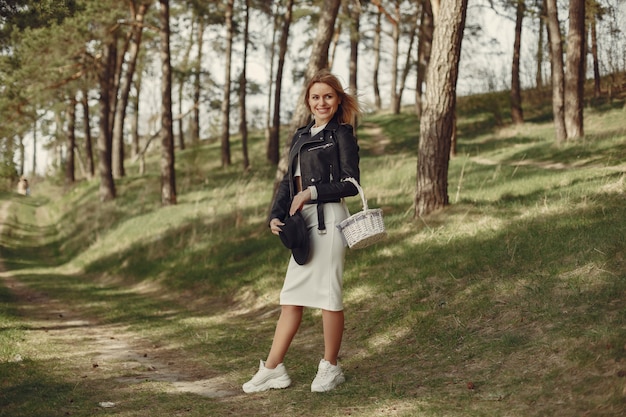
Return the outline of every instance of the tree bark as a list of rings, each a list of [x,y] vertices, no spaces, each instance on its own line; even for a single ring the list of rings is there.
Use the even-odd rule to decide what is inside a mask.
[[[593,62],[594,86],[594,97],[597,98],[601,96],[601,79],[599,67],[598,51],[597,42],[597,14],[595,10],[594,10],[590,17],[589,23],[590,37],[591,47],[591,51]]]
[[[112,133],[110,128],[111,106],[111,98],[113,83],[113,76],[115,68],[116,54],[115,40],[112,40],[105,46],[99,78],[100,89],[99,122],[98,151],[99,156],[98,163],[100,179],[99,196],[101,201],[108,201],[116,198],[116,194],[115,185],[112,173]]]
[[[374,97],[375,110],[382,110],[382,103],[380,93],[379,81],[378,80],[380,64],[380,60],[381,32],[382,31],[381,24],[381,12],[379,11],[376,16],[376,23],[374,33],[373,47],[374,59],[372,75],[372,85]]]
[[[430,0],[422,0],[422,6],[420,22],[417,54],[418,56],[415,99],[416,105],[415,110],[418,117],[421,117],[423,106],[423,87],[427,69],[429,64],[431,53],[433,32],[434,28],[433,19],[433,14]]]
[[[242,70],[241,72],[239,86],[239,102],[240,118],[239,131],[241,136],[242,148],[242,160],[244,172],[249,170],[250,164],[248,153],[248,138],[246,102],[247,78],[246,74],[247,68],[247,57],[249,38],[249,16],[250,0],[245,0],[243,42]]]
[[[514,124],[521,124],[524,122],[521,93],[520,72],[520,57],[521,43],[522,25],[525,12],[525,4],[524,0],[517,0],[515,34],[514,39],[513,58],[512,65],[511,84],[510,99],[512,120]]]
[[[560,26],[558,18],[557,4],[556,0],[547,0],[546,7],[548,18],[548,36],[550,47],[550,54],[552,86],[552,103],[555,128],[556,143],[561,144],[565,142],[567,138],[564,115],[564,84],[563,53]]]
[[[115,157],[113,159],[113,169],[114,177],[119,178],[125,176],[124,161],[125,156],[124,141],[124,130],[125,120],[129,96],[132,85],[132,79],[134,75],[140,48],[143,30],[143,22],[145,14],[149,5],[145,3],[141,3],[136,11],[131,5],[131,12],[133,15],[133,25],[131,29],[131,39],[128,48],[128,60],[124,77],[120,80],[119,95],[119,100],[116,106],[113,131],[113,149]]]
[[[361,5],[360,0],[349,0],[347,4],[348,4],[350,20],[350,48],[349,71],[349,89],[354,94],[358,93],[357,77],[358,61],[358,50],[360,42],[360,33]]]
[[[85,139],[84,148],[85,152],[86,166],[86,174],[88,179],[93,178],[95,174],[92,144],[91,128],[89,102],[88,91],[86,87],[82,92],[81,102],[83,110],[83,124]]]
[[[543,87],[544,82],[543,79],[544,46],[544,28],[546,25],[547,18],[546,13],[545,0],[541,0],[536,7],[539,7],[539,17],[537,45],[536,59],[537,63],[535,81],[537,89]]]
[[[275,165],[279,164],[280,154],[280,117],[281,99],[283,72],[288,45],[289,33],[290,27],[292,20],[292,11],[295,0],[288,0],[283,18],[284,19],[282,29],[279,41],[279,48],[275,82],[273,115],[267,151],[268,161]]]
[[[417,15],[413,17],[413,21],[409,30],[410,39],[406,55],[404,66],[400,77],[399,82],[398,92],[396,96],[396,101],[394,105],[394,114],[399,114],[401,110],[402,98],[409,72],[413,66],[412,52],[418,30],[418,17]]]
[[[567,54],[565,78],[565,90],[564,94],[565,108],[565,121],[567,136],[568,140],[576,139],[584,136],[583,116],[584,94],[584,82],[585,78],[584,74],[585,40],[585,0],[570,0],[569,17],[569,27],[567,41]]]
[[[175,172],[174,145],[172,107],[172,73],[170,47],[169,0],[159,0],[160,8],[159,14],[161,27],[160,33],[161,63],[162,78],[161,83],[161,93],[162,97],[161,112],[161,163],[160,167],[161,175],[161,201],[163,205],[173,205],[177,203]]]
[[[198,51],[197,60],[195,63],[195,71],[193,85],[193,99],[194,105],[193,114],[190,131],[191,135],[191,142],[194,144],[198,144],[200,140],[200,111],[199,106],[200,102],[201,84],[202,63],[203,55],[203,40],[206,24],[203,17],[198,17],[199,22],[198,22],[197,45]]]
[[[428,68],[426,83],[426,101],[420,125],[420,138],[418,149],[417,182],[415,201],[415,217],[422,216],[449,205],[448,188],[448,171],[451,143],[455,124],[456,88],[462,41],[467,9],[467,0],[449,0],[439,8],[435,18],[431,61]]]
[[[221,164],[223,168],[231,165],[230,138],[230,106],[231,76],[232,46],[234,33],[233,16],[234,0],[228,0],[226,4],[225,23],[226,38],[225,53],[225,63],[224,61],[225,72],[222,103],[221,110],[222,119],[221,130]]]
[[[77,101],[74,95],[69,98],[69,103],[67,109],[67,151],[65,167],[65,180],[66,184],[73,184],[75,181],[75,157],[76,137],[76,133],[75,129],[76,125],[76,107]]]

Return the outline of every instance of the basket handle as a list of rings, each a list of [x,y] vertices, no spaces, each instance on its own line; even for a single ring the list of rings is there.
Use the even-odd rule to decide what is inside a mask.
[[[358,191],[362,201],[364,211],[368,210],[368,206],[367,201],[365,197],[364,192],[362,188],[359,184],[356,179],[355,179],[351,177],[341,180],[350,182],[355,185]]]

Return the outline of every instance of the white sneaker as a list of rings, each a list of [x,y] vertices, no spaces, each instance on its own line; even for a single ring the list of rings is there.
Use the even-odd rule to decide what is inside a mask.
[[[270,389],[279,389],[286,388],[291,384],[291,380],[287,373],[286,369],[282,363],[273,369],[266,368],[263,360],[261,360],[258,372],[254,376],[251,380],[243,384],[243,390],[245,393],[249,393],[266,391]]]
[[[331,390],[345,381],[345,377],[339,364],[333,365],[324,359],[322,359],[319,364],[317,374],[311,385],[311,392],[326,392]]]

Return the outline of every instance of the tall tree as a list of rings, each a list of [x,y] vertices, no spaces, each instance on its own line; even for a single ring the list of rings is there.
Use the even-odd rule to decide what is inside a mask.
[[[273,114],[267,150],[267,157],[270,162],[274,164],[278,164],[280,156],[279,154],[280,142],[279,138],[280,126],[281,95],[282,91],[283,74],[288,45],[290,26],[292,22],[292,13],[294,0],[288,0],[282,15],[282,25],[279,43],[278,59],[277,63],[275,81]]]
[[[249,22],[250,0],[244,0],[244,12],[243,45],[242,68],[239,80],[239,106],[240,116],[239,131],[241,136],[243,169],[246,171],[250,168],[250,164],[248,152],[248,137],[246,101],[247,93],[247,64],[249,37]]]
[[[584,135],[583,114],[584,99],[585,61],[584,61],[586,45],[585,38],[585,0],[570,0],[569,7],[569,28],[567,38],[567,48],[566,63],[564,96],[565,108],[565,123],[568,140],[580,138]]]
[[[592,57],[594,81],[594,97],[597,98],[601,96],[601,78],[600,74],[598,53],[597,36],[597,20],[602,19],[602,8],[596,0],[591,0],[590,6],[587,14],[589,17],[589,23],[588,21],[589,29],[590,50]]]
[[[100,179],[99,196],[101,201],[113,200],[116,196],[116,192],[112,169],[112,136],[110,127],[111,107],[111,102],[110,95],[113,88],[112,84],[113,74],[115,70],[115,61],[117,56],[115,39],[109,39],[105,46],[100,66],[100,70],[98,75],[100,87],[99,110],[99,134],[97,143],[98,149],[98,163]]]
[[[73,184],[75,181],[75,159],[76,137],[76,132],[75,128],[76,124],[76,108],[77,102],[76,97],[72,94],[69,99],[69,102],[67,108],[67,154],[65,164],[65,180],[67,184]]]
[[[91,124],[89,102],[89,93],[87,88],[83,88],[80,102],[83,110],[83,115],[84,143],[84,147],[86,164],[85,168],[87,179],[93,178],[95,174],[94,162],[92,145]]]
[[[382,22],[382,14],[379,9],[376,13],[376,20],[374,32],[373,47],[374,59],[372,75],[372,85],[374,97],[374,103],[376,110],[382,110],[382,103],[379,84],[379,75],[381,55],[381,44]]]
[[[565,142],[567,137],[564,114],[564,71],[562,41],[556,0],[546,0],[546,8],[548,19],[548,36],[550,48],[551,75],[552,83],[552,98],[553,116],[555,128],[556,143],[561,144]]]
[[[423,106],[422,100],[423,86],[426,75],[427,68],[430,60],[434,27],[433,22],[433,14],[430,0],[421,0],[421,13],[418,40],[417,63],[416,90],[416,95],[415,99],[416,105],[416,113],[418,117],[421,117]]]
[[[418,148],[417,183],[415,198],[415,216],[426,215],[449,204],[448,192],[448,170],[452,137],[455,124],[456,88],[462,41],[467,9],[467,0],[441,0],[441,3],[433,1],[433,10],[435,20],[431,60],[427,73],[425,98],[426,102],[420,124],[420,138]]]
[[[125,156],[124,143],[124,129],[129,97],[138,57],[142,38],[144,17],[150,4],[141,2],[138,6],[133,1],[129,2],[130,8],[130,22],[128,52],[128,59],[125,72],[122,77],[121,68],[119,76],[120,78],[119,98],[115,110],[114,124],[112,133],[114,157],[113,160],[113,169],[114,177],[119,178],[125,176],[124,161]]]
[[[349,89],[353,94],[357,94],[358,90],[357,80],[358,60],[358,53],[360,41],[360,24],[362,8],[361,0],[347,0],[346,5],[350,22],[349,32],[350,36],[350,47],[349,70]]]
[[[522,124],[524,120],[522,105],[520,74],[520,56],[521,46],[522,24],[526,8],[524,0],[517,0],[516,9],[516,17],[514,43],[511,76],[511,85],[510,96],[511,114],[512,120],[514,124]]]
[[[191,137],[191,142],[198,145],[200,138],[200,108],[199,110],[201,91],[201,85],[202,63],[203,56],[204,34],[206,27],[206,23],[204,17],[200,16],[198,17],[197,34],[197,58],[195,64],[195,68],[193,80],[193,115],[191,121],[191,127],[190,131]]]
[[[539,88],[543,87],[544,83],[543,78],[544,46],[544,32],[546,25],[547,20],[546,11],[546,5],[545,7],[546,0],[537,0],[536,2],[538,21],[538,30],[537,45],[536,60],[537,66],[535,80],[536,87]]]
[[[226,34],[225,45],[225,59],[224,65],[225,71],[221,112],[222,121],[221,128],[221,161],[222,167],[231,166],[230,139],[230,105],[231,83],[231,72],[232,48],[234,33],[234,20],[233,16],[234,0],[227,0],[225,7],[225,30]]]
[[[165,205],[172,205],[177,203],[175,170],[173,124],[172,109],[172,73],[170,47],[170,25],[169,0],[159,0],[160,8],[160,43],[161,65],[161,93],[162,97],[161,112],[161,202]]]

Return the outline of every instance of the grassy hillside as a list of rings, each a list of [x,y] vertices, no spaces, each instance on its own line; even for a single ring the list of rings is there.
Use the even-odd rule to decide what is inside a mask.
[[[289,254],[265,226],[275,168],[256,160],[250,173],[241,173],[238,143],[233,146],[234,166],[220,169],[219,144],[211,143],[177,153],[178,206],[161,208],[157,159],[150,160],[147,176],[134,175],[138,167],[128,166],[128,177],[118,182],[118,200],[99,204],[96,182],[83,182],[67,190],[45,182],[34,185],[31,198],[4,194],[6,221],[1,237],[5,271],[0,282],[0,416],[243,416],[617,416],[626,413],[626,155],[623,101],[586,108],[586,138],[559,148],[554,145],[552,127],[539,105],[527,111],[528,122],[520,127],[503,126],[490,97],[460,101],[458,156],[451,161],[449,179],[450,208],[422,219],[412,219],[418,128],[414,115],[369,115],[358,134],[362,151],[362,181],[371,207],[383,207],[389,235],[386,241],[364,250],[348,252],[345,279],[346,331],[341,358],[348,382],[327,395],[313,395],[308,388],[323,350],[320,312],[309,311],[285,361],[295,385],[286,390],[246,396],[239,390],[268,351],[278,311],[277,300]],[[263,137],[251,138],[251,155],[262,155]],[[361,208],[358,198],[349,201],[352,212]]]

